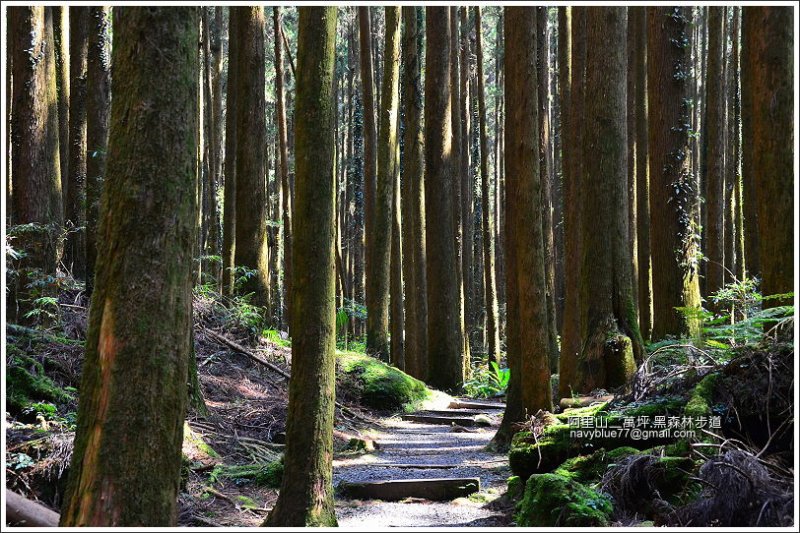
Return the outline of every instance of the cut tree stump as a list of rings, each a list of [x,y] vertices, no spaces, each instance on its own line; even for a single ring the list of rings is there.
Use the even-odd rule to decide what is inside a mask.
[[[598,403],[604,403],[613,400],[614,396],[612,395],[605,395],[603,396],[582,396],[567,398],[562,398],[559,403],[559,406],[563,409],[585,407]]]
[[[343,495],[352,499],[377,499],[387,501],[396,501],[411,497],[420,498],[436,501],[444,501],[467,496],[480,490],[480,478],[440,478],[431,479],[391,480],[353,483],[343,482],[339,484],[339,489]]]
[[[483,410],[487,409],[500,410],[505,410],[506,404],[504,403],[473,400],[461,400],[455,399],[448,405],[452,409],[468,409]]]
[[[472,427],[486,425],[481,423],[473,418],[467,417],[437,416],[425,415],[411,414],[409,415],[403,415],[401,419],[408,421],[427,424],[444,425],[456,425],[466,427]]]

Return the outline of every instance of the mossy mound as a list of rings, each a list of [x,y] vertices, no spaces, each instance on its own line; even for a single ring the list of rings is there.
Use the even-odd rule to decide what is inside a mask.
[[[642,453],[634,447],[621,447],[608,451],[601,449],[587,455],[578,456],[568,459],[557,468],[554,473],[575,481],[589,484],[599,481],[610,467],[620,460],[628,456]]]
[[[536,474],[527,481],[523,500],[519,504],[516,519],[517,525],[523,527],[546,527],[561,526],[584,527],[601,527],[609,525],[609,518],[613,510],[610,498],[578,482],[557,474]]]
[[[431,397],[431,393],[424,383],[395,368],[372,357],[352,352],[338,352],[339,370],[349,378],[359,402],[366,406],[385,411],[411,410]]]
[[[46,375],[42,364],[27,355],[13,355],[11,362],[7,368],[6,394],[8,411],[14,414],[18,414],[31,405],[40,402],[51,402],[57,404],[64,404],[73,400],[72,396],[57,385]]]
[[[223,471],[221,477],[232,480],[235,484],[240,485],[250,483],[260,487],[279,488],[282,482],[284,471],[284,465],[282,456],[280,459],[272,462],[260,464],[238,465],[226,467]]]
[[[684,410],[685,415],[693,417],[708,416],[712,414],[711,406],[713,401],[714,388],[719,377],[719,374],[713,373],[707,375],[701,379],[692,391],[689,400],[686,404]]]
[[[513,473],[524,480],[536,473],[550,472],[567,459],[578,454],[579,443],[570,437],[570,426],[565,424],[555,424],[546,427],[536,439],[531,432],[526,431],[520,432],[514,435],[509,453],[509,464]]]

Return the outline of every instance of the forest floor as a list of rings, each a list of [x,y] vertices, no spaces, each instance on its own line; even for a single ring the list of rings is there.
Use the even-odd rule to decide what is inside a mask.
[[[337,514],[340,526],[511,526],[513,506],[501,497],[510,474],[507,455],[485,450],[499,422],[500,409],[487,409],[477,428],[406,421],[403,416],[429,408],[461,418],[466,414],[447,408],[453,398],[430,390],[406,375],[355,352],[337,351],[337,396],[334,467]],[[199,376],[207,413],[190,408],[184,430],[183,461],[178,523],[182,526],[259,526],[275,502],[283,472],[282,458],[291,360],[289,344],[278,331],[254,331],[241,316],[234,316],[213,298],[195,296],[195,349]],[[67,293],[59,299],[67,304],[57,326],[44,331],[13,326],[7,328],[9,383],[7,387],[6,457],[8,488],[59,511],[72,451],[86,322],[86,302]],[[370,499],[351,499],[338,489],[342,483],[382,480],[433,478],[480,478],[480,492],[442,502],[410,497],[393,502]],[[365,388],[369,374],[381,376],[377,383],[400,395],[387,407],[376,403]]]

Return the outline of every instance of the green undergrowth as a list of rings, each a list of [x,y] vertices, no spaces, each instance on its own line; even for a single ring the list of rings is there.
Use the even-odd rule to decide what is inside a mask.
[[[357,397],[359,402],[366,406],[385,411],[412,411],[420,408],[423,402],[432,398],[432,392],[426,387],[424,383],[393,367],[372,357],[355,352],[337,352],[337,362],[345,384],[352,389],[352,393]]]
[[[611,500],[608,496],[572,479],[555,473],[537,474],[528,479],[522,500],[515,517],[517,525],[523,527],[547,527],[560,526],[583,527],[607,527],[613,509]]]

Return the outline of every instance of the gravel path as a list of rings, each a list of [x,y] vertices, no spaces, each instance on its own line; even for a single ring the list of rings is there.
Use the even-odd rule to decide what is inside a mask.
[[[417,499],[409,499],[397,502],[345,500],[337,498],[337,519],[341,527],[371,527],[418,526],[437,527],[480,526],[508,526],[506,516],[486,504],[505,490],[506,481],[510,474],[506,455],[486,451],[486,446],[496,431],[497,421],[494,416],[492,427],[466,429],[405,421],[397,416],[386,420],[372,437],[380,447],[374,453],[336,460],[334,464],[334,486],[343,481],[351,482],[435,478],[479,477],[482,487],[477,497],[461,498],[448,502],[435,502]],[[380,464],[425,465],[453,465],[453,468],[411,468],[381,467]],[[463,411],[452,409],[453,416],[464,416]]]

